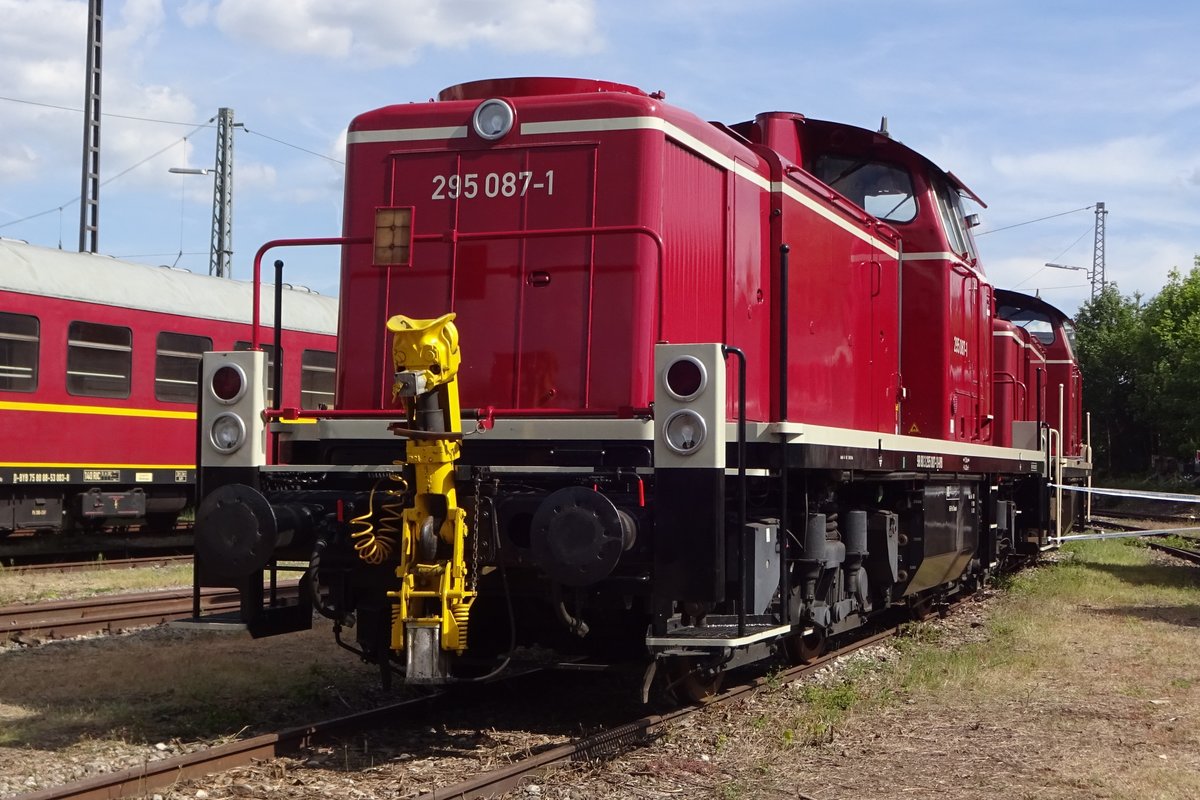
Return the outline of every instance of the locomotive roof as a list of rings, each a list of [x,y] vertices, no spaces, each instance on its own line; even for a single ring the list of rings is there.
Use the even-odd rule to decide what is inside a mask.
[[[184,270],[126,262],[108,256],[63,251],[0,238],[0,292],[6,291],[163,313],[250,324],[252,308],[252,286],[250,282],[194,274]],[[337,333],[338,300],[307,291],[285,290],[283,319],[288,328],[327,334]],[[262,325],[272,325],[274,321],[272,286],[264,285],[260,303]]]
[[[995,288],[994,293],[997,304],[1009,305],[1019,308],[1040,311],[1053,319],[1070,320],[1069,316],[1051,304],[1039,297],[1011,290]]]

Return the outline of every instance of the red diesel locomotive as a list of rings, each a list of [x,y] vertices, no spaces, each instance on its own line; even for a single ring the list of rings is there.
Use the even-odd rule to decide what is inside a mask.
[[[610,659],[625,656],[672,668],[692,686],[712,685],[724,669],[781,650],[801,660],[890,606],[928,607],[974,587],[1006,558],[1049,546],[1056,512],[1047,488],[1062,472],[1044,432],[1058,426],[1052,407],[1028,401],[1030,358],[1052,349],[1016,314],[1003,321],[973,247],[962,182],[885,133],[778,112],[733,125],[712,124],[633,87],[593,80],[528,78],[480,81],[445,89],[436,101],[391,106],[360,115],[349,128],[343,237],[283,243],[342,245],[342,285],[335,408],[267,408],[261,353],[210,353],[203,366],[197,559],[200,582],[241,589],[244,620],[257,636],[309,626],[315,609],[334,619],[339,643],[411,683],[443,683],[494,670],[514,645],[533,644]],[[263,603],[263,578],[281,557],[311,559],[300,605]],[[1003,333],[1023,348],[996,374]],[[233,438],[215,426],[233,414],[247,434]],[[1078,421],[1079,393],[1070,391],[1065,419]],[[342,642],[341,630],[354,622],[357,642]]]
[[[91,529],[106,525],[145,525],[162,531],[172,528],[180,511],[194,502],[197,389],[202,352],[250,346],[250,286],[246,283],[195,275],[182,270],[129,263],[103,256],[66,252],[0,239],[0,428],[4,433],[0,464],[0,537],[19,529]],[[310,292],[287,291],[285,309],[292,327],[284,334],[284,399],[308,408],[332,404],[337,302]]]

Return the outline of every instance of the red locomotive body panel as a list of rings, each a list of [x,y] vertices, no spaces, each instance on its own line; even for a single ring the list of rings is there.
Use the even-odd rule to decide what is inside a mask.
[[[1039,422],[1045,413],[1045,379],[1046,361],[1045,352],[1039,341],[1031,337],[1026,330],[1004,319],[993,319],[994,384],[994,410],[995,420],[993,427],[994,444],[1004,447],[1014,447],[1013,422]]]
[[[472,84],[447,90],[442,96],[457,98],[429,106],[392,106],[359,116],[350,128],[345,236],[371,236],[374,208],[412,207],[414,244],[412,266],[375,266],[369,245],[347,245],[343,256],[342,342],[358,352],[343,352],[338,379],[340,404],[349,408],[378,408],[390,405],[391,368],[383,330],[392,314],[434,317],[451,310],[472,354],[460,373],[462,404],[537,413],[618,413],[648,408],[652,400],[652,354],[655,341],[722,341],[764,353],[770,326],[761,248],[768,198],[746,178],[762,172],[757,155],[698,119],[626,86],[588,94],[537,94],[574,88],[575,81],[534,80]],[[517,130],[496,146],[461,127],[482,98],[501,88],[515,109]],[[749,416],[765,420],[769,366],[758,358],[749,364]]]
[[[1039,298],[1007,290],[1001,290],[996,293],[997,315],[1021,329],[1032,340],[1030,376],[1041,388],[1041,395],[1029,412],[1027,419],[1038,419],[1056,430],[1062,422],[1062,454],[1071,459],[1087,459],[1082,412],[1082,376],[1073,351],[1074,328],[1069,318],[1059,310]]]
[[[842,124],[808,119],[796,114],[770,113],[735,127],[736,131],[803,166],[804,174],[784,160],[783,171],[790,176],[809,174],[819,180],[809,182],[843,218],[855,219],[859,238],[874,247],[842,254],[823,248],[824,237],[803,236],[804,259],[823,265],[847,264],[840,274],[841,300],[826,296],[812,308],[825,315],[839,302],[853,304],[860,336],[867,333],[872,344],[856,363],[854,398],[871,396],[875,424],[866,426],[860,418],[850,426],[894,431],[897,400],[900,404],[899,432],[916,436],[986,443],[991,442],[991,288],[977,268],[953,180],[925,158],[886,135]],[[849,325],[843,342],[820,342],[827,353],[848,351]],[[820,364],[808,377],[819,382],[829,379],[828,364]],[[877,405],[886,393],[891,424],[881,417]],[[903,237],[903,274],[895,266]],[[814,333],[818,324],[813,313],[808,320]]]
[[[788,161],[773,160],[773,207],[779,211],[773,242],[774,250],[784,244],[800,249],[789,272],[788,391],[787,419],[810,424],[891,433],[897,432],[896,401],[899,377],[898,235],[855,207],[833,202],[826,187]]]

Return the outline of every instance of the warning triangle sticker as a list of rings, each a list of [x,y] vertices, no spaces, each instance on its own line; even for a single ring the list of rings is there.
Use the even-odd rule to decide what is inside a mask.
[[[916,434],[921,433],[916,423],[914,422],[908,431],[909,434]]]

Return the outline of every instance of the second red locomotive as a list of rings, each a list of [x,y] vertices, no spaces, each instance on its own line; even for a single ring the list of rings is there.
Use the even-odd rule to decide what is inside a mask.
[[[975,586],[1007,556],[1048,546],[1053,522],[1047,489],[1054,467],[1042,431],[1057,424],[1050,408],[999,391],[1029,380],[994,372],[994,332],[1011,334],[1031,353],[1039,350],[1016,323],[995,320],[996,299],[973,248],[963,182],[884,133],[777,112],[734,125],[711,124],[633,87],[593,80],[527,78],[480,81],[446,89],[434,102],[389,106],[357,117],[349,131],[336,402],[334,410],[272,409],[263,429],[262,356],[225,352],[205,360],[198,543],[202,580],[242,588],[244,615],[259,634],[309,626],[309,608],[262,605],[262,574],[283,556],[310,558],[308,601],[341,626],[356,622],[356,652],[411,682],[447,682],[516,644],[535,643],[604,657],[641,656],[703,687],[728,667],[781,649],[801,660],[889,606],[926,607]],[[252,435],[222,451],[210,426],[230,412],[244,420]],[[258,431],[279,447],[279,461],[269,465]],[[1078,392],[1071,391],[1066,417],[1078,427]],[[1080,470],[1088,469],[1081,442],[1071,437]],[[237,385],[236,400],[217,396],[227,381]]]

